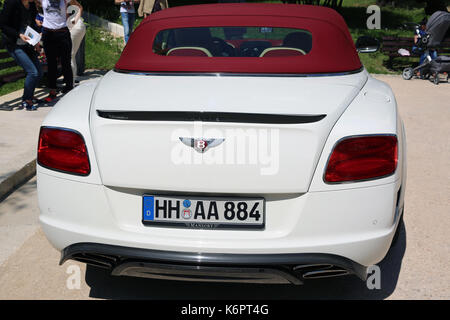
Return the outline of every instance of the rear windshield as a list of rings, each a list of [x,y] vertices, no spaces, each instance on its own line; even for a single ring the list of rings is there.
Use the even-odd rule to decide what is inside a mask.
[[[272,57],[295,56],[307,55],[312,50],[312,35],[308,30],[277,27],[196,27],[194,28],[184,28],[168,29],[160,31],[156,36],[153,45],[153,52],[162,56],[217,57]]]

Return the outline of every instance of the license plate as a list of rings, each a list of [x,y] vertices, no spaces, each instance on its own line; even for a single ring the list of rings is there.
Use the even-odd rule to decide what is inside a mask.
[[[236,198],[232,199],[220,198],[209,198],[179,197],[148,195],[143,195],[143,224],[148,225],[182,227],[188,228],[207,229],[263,229],[265,225],[265,203],[263,198]]]

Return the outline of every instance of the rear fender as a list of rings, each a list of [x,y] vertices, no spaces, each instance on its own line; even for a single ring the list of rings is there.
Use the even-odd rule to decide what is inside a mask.
[[[402,173],[404,169],[403,162],[404,144],[404,138],[401,121],[398,115],[397,104],[393,93],[390,87],[385,83],[369,76],[369,80],[339,119],[331,131],[323,150],[312,180],[309,191],[314,192],[340,190],[358,188],[371,187],[396,182],[402,177]],[[397,136],[398,140],[398,165],[395,173],[385,178],[375,179],[367,181],[342,183],[340,184],[326,184],[323,179],[328,160],[336,143],[344,137],[364,135],[378,135],[380,134],[393,134]]]
[[[63,173],[47,169],[37,165],[38,178],[40,173],[62,178],[85,183],[96,184],[101,184],[101,179],[98,168],[95,154],[91,138],[89,122],[90,105],[99,80],[93,80],[82,84],[71,91],[58,102],[44,120],[42,126],[50,127],[65,128],[74,130],[81,134],[85,141],[88,153],[91,169],[90,174],[85,177]]]

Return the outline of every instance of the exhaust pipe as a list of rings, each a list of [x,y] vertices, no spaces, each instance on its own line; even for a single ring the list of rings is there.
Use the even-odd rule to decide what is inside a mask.
[[[106,269],[112,269],[118,263],[120,259],[117,257],[99,254],[86,254],[80,253],[82,254],[75,254],[72,258],[77,261],[98,267]]]
[[[347,270],[343,269],[331,269],[329,270],[321,270],[308,272],[304,274],[303,273],[303,278],[306,279],[315,279],[333,277],[347,275],[350,273]]]
[[[309,265],[299,265],[293,268],[294,271],[301,274],[303,279],[313,279],[333,277],[347,275],[351,273],[347,270],[330,264],[311,264]]]
[[[333,265],[331,264],[309,264],[307,265],[299,265],[293,268],[294,271],[305,273],[310,271],[321,270],[327,270],[333,268]]]

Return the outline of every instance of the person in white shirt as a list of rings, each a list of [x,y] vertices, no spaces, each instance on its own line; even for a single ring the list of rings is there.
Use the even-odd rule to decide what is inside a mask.
[[[168,2],[168,0],[140,0],[140,4],[138,10],[138,15],[145,18],[149,15],[155,12],[166,9],[169,7]]]
[[[115,4],[120,6],[120,11],[122,19],[122,21],[124,29],[124,40],[126,44],[133,30],[134,25],[136,18],[135,4],[140,2],[140,0],[124,1],[119,0],[115,0]]]
[[[44,15],[43,30],[43,38],[44,50],[47,58],[48,68],[48,86],[50,90],[49,96],[44,101],[51,102],[56,99],[57,93],[56,78],[57,80],[57,60],[60,58],[65,85],[62,92],[66,93],[73,89],[73,74],[71,66],[72,42],[70,32],[67,23],[67,5],[74,5],[78,7],[82,13],[82,6],[75,0],[39,0],[43,10]]]
[[[85,36],[86,32],[86,27],[81,16],[81,11],[79,7],[75,6],[68,6],[68,17],[67,24],[70,31],[72,43],[72,50],[71,61],[72,71],[74,79],[74,84],[78,73],[78,67],[76,59],[76,56],[79,49],[82,41]]]

